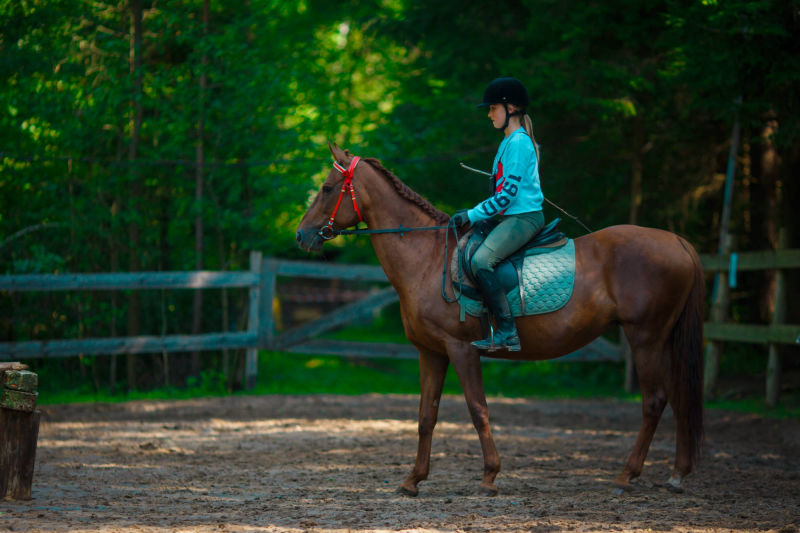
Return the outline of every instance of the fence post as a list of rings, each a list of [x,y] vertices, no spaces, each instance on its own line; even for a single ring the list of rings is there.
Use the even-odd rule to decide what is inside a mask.
[[[249,288],[249,303],[248,332],[258,335],[259,329],[259,319],[260,281],[258,286]],[[247,348],[245,360],[245,368],[244,385],[247,390],[252,389],[255,385],[257,377],[258,345]],[[250,271],[260,276],[262,263],[262,254],[258,251],[250,251]]]
[[[278,260],[270,257],[265,259],[262,263],[261,268],[261,291],[262,297],[259,306],[259,347],[262,349],[274,349],[275,345],[275,319],[273,313],[273,306],[276,290],[277,268]]]
[[[728,313],[729,299],[729,280],[728,269],[723,269],[715,276],[714,299],[710,314],[710,322],[717,324],[725,322]],[[708,343],[706,350],[704,384],[704,394],[706,398],[713,398],[716,393],[720,359],[722,352],[722,342],[714,340]],[[724,244],[721,249],[721,255],[725,256],[729,255],[732,248],[732,237],[726,234]]]
[[[41,412],[36,408],[38,379],[37,374],[24,370],[17,370],[19,363],[0,364],[0,499],[30,500]]]
[[[778,401],[780,390],[780,385],[781,363],[779,349],[777,343],[770,343],[769,347],[766,384],[766,396],[765,401],[767,406],[771,407],[775,407]],[[777,269],[776,275],[774,309],[771,324],[776,325],[782,324],[785,320],[786,308],[785,282],[783,269]],[[788,236],[785,228],[780,228],[778,236],[778,251],[788,248]]]

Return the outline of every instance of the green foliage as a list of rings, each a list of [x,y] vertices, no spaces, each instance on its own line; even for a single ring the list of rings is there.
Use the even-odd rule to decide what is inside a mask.
[[[199,379],[191,375],[187,380],[187,388],[192,394],[204,396],[225,395],[228,391],[228,377],[219,371],[211,370],[207,370],[202,372]]]
[[[697,2],[613,0],[579,5],[551,0],[501,0],[491,3],[372,0],[366,2],[185,0],[143,3],[141,46],[132,48],[134,26],[130,1],[89,3],[64,0],[0,0],[0,273],[108,272],[133,270],[247,269],[250,250],[287,258],[305,257],[294,245],[294,228],[331,162],[324,143],[332,140],[360,155],[379,157],[391,171],[448,213],[475,203],[486,195],[486,180],[459,168],[458,162],[488,169],[500,137],[476,107],[486,83],[497,75],[514,75],[525,82],[531,94],[535,134],[542,148],[541,174],[545,195],[595,228],[630,220],[633,176],[641,176],[642,192],[637,223],[679,231],[703,251],[716,250],[722,194],[720,176],[725,170],[731,125],[738,114],[744,131],[731,228],[745,246],[767,247],[769,228],[783,225],[800,236],[800,221],[793,213],[800,129],[800,24],[795,0]],[[154,333],[189,333],[194,319],[191,294],[142,293],[140,311],[129,294],[0,294],[0,339],[7,340],[123,335],[129,329]],[[206,332],[243,328],[246,294],[207,292],[201,323]],[[376,262],[367,239],[349,238],[326,244],[328,258],[348,262]],[[752,309],[767,281],[755,280],[736,305]],[[574,236],[584,230],[568,220],[563,228]],[[83,368],[53,360],[52,368]],[[547,206],[548,219],[561,214]],[[202,221],[202,241],[195,228]]]

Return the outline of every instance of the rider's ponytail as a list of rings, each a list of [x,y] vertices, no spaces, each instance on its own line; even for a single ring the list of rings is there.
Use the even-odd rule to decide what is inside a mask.
[[[536,153],[537,161],[540,161],[540,153],[539,146],[534,136],[533,131],[532,119],[530,117],[527,113],[523,111],[522,118],[522,124],[526,132],[531,139],[533,143]]]

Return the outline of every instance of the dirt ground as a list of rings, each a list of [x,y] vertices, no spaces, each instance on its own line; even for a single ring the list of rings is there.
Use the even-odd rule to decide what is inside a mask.
[[[639,404],[614,401],[547,401],[516,399],[490,399],[493,430],[504,465],[497,481],[501,493],[493,498],[476,495],[482,467],[479,443],[461,396],[443,398],[433,446],[432,472],[415,499],[395,492],[412,467],[416,445],[416,396],[279,396],[140,402],[117,405],[45,406],[31,502],[0,501],[0,531],[204,532],[349,531],[477,532],[556,531],[762,531],[797,532],[800,525],[800,420],[781,421],[721,411],[707,411],[707,443],[698,469],[686,479],[684,494],[671,494],[661,486],[669,476],[673,453],[673,423],[669,411],[665,414],[635,491],[616,497],[610,486],[629,453],[640,423]]]

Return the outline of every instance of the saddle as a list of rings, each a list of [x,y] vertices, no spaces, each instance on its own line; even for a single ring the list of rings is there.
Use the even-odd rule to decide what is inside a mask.
[[[513,314],[518,316],[550,312],[563,306],[571,295],[574,278],[574,244],[558,227],[561,219],[556,217],[519,250],[494,267],[503,289],[507,294]],[[489,233],[500,222],[491,220],[478,223],[459,240],[459,245],[451,260],[451,274],[452,286],[461,304],[461,319],[465,320],[465,313],[482,317],[485,313],[482,297],[470,265],[472,256]]]

